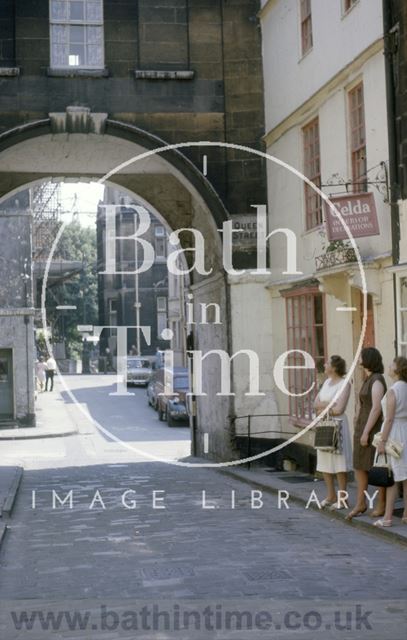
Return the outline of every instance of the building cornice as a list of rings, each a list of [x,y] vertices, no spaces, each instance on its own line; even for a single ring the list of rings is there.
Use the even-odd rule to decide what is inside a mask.
[[[269,11],[277,1],[278,0],[267,0],[267,1],[259,11],[257,16],[261,19],[265,18]]]
[[[35,309],[31,307],[26,307],[28,308],[22,307],[14,308],[6,308],[0,309],[0,318],[5,318],[9,317],[14,318],[18,316],[35,316]]]
[[[307,119],[311,113],[317,109],[338,87],[347,83],[350,76],[357,74],[368,60],[378,53],[384,50],[384,42],[382,37],[367,48],[356,58],[334,76],[305,102],[264,136],[265,143],[268,148],[286,133],[300,122]]]

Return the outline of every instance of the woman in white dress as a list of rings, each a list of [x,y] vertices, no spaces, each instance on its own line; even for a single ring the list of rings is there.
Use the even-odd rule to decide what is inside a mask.
[[[317,471],[322,472],[327,489],[327,495],[320,505],[334,509],[340,509],[344,508],[337,496],[335,489],[335,477],[336,475],[339,490],[346,491],[347,483],[347,474],[352,468],[352,447],[348,421],[345,412],[349,399],[351,387],[349,383],[344,383],[344,378],[346,371],[346,363],[340,356],[334,355],[325,365],[325,371],[327,378],[323,384],[315,400],[314,406],[317,414],[321,413],[330,403],[338,393],[337,399],[331,409],[330,414],[341,421],[341,451],[337,453],[326,452],[317,450]]]
[[[407,524],[407,404],[407,357],[397,357],[389,367],[389,376],[394,382],[382,402],[385,419],[381,431],[381,441],[377,448],[378,454],[384,454],[387,440],[392,440],[402,445],[403,449],[400,458],[389,455],[386,456],[393,470],[395,485],[386,489],[386,507],[384,517],[373,524],[379,527],[391,527],[395,500],[397,495],[399,481],[403,483],[404,507],[402,522]]]
[[[45,362],[43,357],[40,357],[39,361],[36,364],[36,372],[37,384],[39,388],[39,391],[43,391],[45,383],[47,366]]]

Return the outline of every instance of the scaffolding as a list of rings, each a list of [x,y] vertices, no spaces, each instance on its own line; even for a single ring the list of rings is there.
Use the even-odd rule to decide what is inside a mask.
[[[61,192],[61,187],[59,183],[47,182],[30,189],[30,206],[33,217],[33,259],[38,260],[48,254],[62,223],[61,218],[62,211]]]

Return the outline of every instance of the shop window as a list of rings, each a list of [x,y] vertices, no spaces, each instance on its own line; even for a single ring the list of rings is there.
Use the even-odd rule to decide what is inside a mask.
[[[13,386],[14,382],[13,377],[13,354],[12,349],[0,349],[0,419],[7,419],[13,417],[14,411],[14,397]]]
[[[103,18],[103,0],[50,0],[50,25],[51,67],[55,69],[72,68],[101,69],[104,65]]]
[[[302,55],[304,55],[312,48],[313,44],[312,21],[311,0],[300,0],[300,7],[301,29],[301,47]]]
[[[366,139],[365,120],[364,97],[363,83],[361,83],[349,92],[349,107],[350,129],[351,157],[353,190],[356,192],[362,192],[367,191],[367,180]]]
[[[318,187],[321,187],[320,149],[319,126],[319,120],[317,118],[303,128],[304,175]],[[308,231],[322,224],[322,209],[321,198],[315,190],[306,183],[304,186],[305,204],[306,218],[306,227]]]
[[[314,382],[313,390],[303,396],[289,396],[289,413],[293,418],[303,421],[308,421],[312,419],[313,411],[313,403],[319,387],[323,379],[326,354],[326,346],[324,297],[316,287],[286,295],[287,341],[287,347],[289,351],[296,350],[304,351],[311,355],[315,363],[315,369],[288,369],[288,388],[290,393],[301,394],[311,388]],[[304,358],[301,354],[297,353],[291,355],[288,359],[288,366],[300,367],[304,365]]]

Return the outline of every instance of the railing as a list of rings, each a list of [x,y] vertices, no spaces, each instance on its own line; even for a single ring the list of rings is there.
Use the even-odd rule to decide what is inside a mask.
[[[234,424],[237,420],[247,420],[247,433],[235,433],[235,437],[247,437],[248,439],[247,458],[249,459],[247,463],[247,468],[250,469],[251,463],[250,459],[252,454],[252,437],[257,435],[270,434],[277,434],[280,436],[286,436],[284,435],[292,436],[294,433],[280,430],[268,429],[264,431],[252,431],[252,420],[255,418],[266,418],[289,417],[291,414],[285,414],[278,413],[274,414],[258,414],[242,416],[235,416],[231,419]]]
[[[353,247],[346,247],[331,251],[327,251],[326,253],[316,257],[315,259],[316,271],[333,267],[345,264],[352,263],[357,261],[356,253]]]

